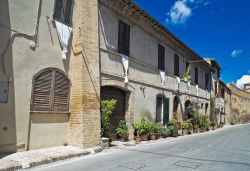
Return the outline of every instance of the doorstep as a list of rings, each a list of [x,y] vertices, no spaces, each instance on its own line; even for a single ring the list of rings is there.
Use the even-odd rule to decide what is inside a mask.
[[[57,147],[42,149],[27,151],[14,153],[0,159],[0,171],[10,171],[22,169],[26,169],[40,165],[42,165],[50,163],[75,157],[101,152],[102,148],[98,146],[98,147],[93,148],[83,149],[71,146],[60,146],[58,147]]]

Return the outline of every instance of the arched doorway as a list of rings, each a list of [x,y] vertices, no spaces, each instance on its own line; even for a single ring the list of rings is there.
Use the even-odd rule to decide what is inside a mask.
[[[181,115],[180,108],[179,110],[180,106],[180,100],[178,96],[175,96],[173,102],[173,118],[179,120],[180,120],[182,116]]]
[[[187,119],[190,118],[191,105],[191,101],[190,100],[186,100],[185,105],[184,103],[185,108],[183,116],[183,119]]]
[[[117,100],[117,101],[114,112],[112,114],[110,120],[110,138],[112,139],[116,139],[116,129],[119,125],[120,120],[125,120],[125,98],[126,92],[118,88],[110,86],[103,86],[105,87],[101,87],[101,100],[106,100],[113,99]]]

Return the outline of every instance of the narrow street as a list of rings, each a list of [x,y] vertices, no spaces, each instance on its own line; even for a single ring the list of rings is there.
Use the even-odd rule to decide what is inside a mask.
[[[113,148],[98,154],[87,156],[76,159],[59,162],[45,166],[43,166],[30,170],[41,171],[73,171],[71,170],[82,171],[109,171],[113,170],[115,171],[120,170],[124,171],[135,170],[171,170],[175,171],[180,170],[223,170],[228,171],[233,170],[237,171],[250,170],[250,124],[246,125],[241,125],[222,129],[211,132],[177,138],[169,141],[157,141],[156,143],[144,144],[122,148],[115,147]]]

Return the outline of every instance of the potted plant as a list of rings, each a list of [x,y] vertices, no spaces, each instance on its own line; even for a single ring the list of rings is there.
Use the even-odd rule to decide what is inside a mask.
[[[120,141],[124,142],[128,140],[129,131],[128,130],[128,126],[127,126],[125,121],[121,120],[119,123],[119,125],[117,129],[116,130],[117,137],[118,137]]]
[[[159,132],[162,138],[166,138],[171,135],[170,129],[166,127],[162,127],[164,128],[159,128]]]
[[[181,123],[175,119],[173,119],[173,120],[169,122],[168,127],[170,130],[171,136],[173,137],[177,137],[179,135],[178,132],[181,128]]]
[[[184,135],[189,134],[191,134],[193,132],[191,131],[193,126],[191,122],[191,119],[189,119],[184,121],[183,120],[182,127],[183,133]]]
[[[150,139],[152,140],[156,140],[158,137],[159,132],[159,128],[158,125],[152,122],[149,124],[151,124],[150,133]]]
[[[115,106],[117,102],[117,100],[111,99],[109,100],[105,100],[101,101],[101,106],[100,110],[101,114],[101,119],[102,133],[102,137],[110,138],[109,139],[109,146],[111,143],[111,139],[109,134],[110,126],[110,119],[111,115],[115,109]]]

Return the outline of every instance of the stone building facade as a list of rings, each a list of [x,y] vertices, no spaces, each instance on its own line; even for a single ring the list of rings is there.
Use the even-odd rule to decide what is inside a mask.
[[[0,1],[0,65],[0,152],[10,152],[41,148],[68,144],[84,148],[96,146],[100,144],[100,102],[99,47],[98,14],[98,0],[92,0],[59,1],[43,0],[34,1],[26,0],[18,1],[12,0]],[[62,49],[60,45],[58,33],[59,33],[56,21],[64,24],[64,28],[72,28],[72,32],[68,47],[68,51],[66,55],[66,59],[62,59]]]
[[[231,109],[230,118],[228,118],[229,121],[235,123],[245,123],[250,122],[250,93],[245,90],[242,90],[238,88],[234,85],[233,84],[229,84],[227,85],[231,92],[231,102],[230,107]]]
[[[100,45],[101,79],[101,99],[117,99],[118,103],[119,109],[115,111],[111,122],[116,127],[121,119],[126,120],[129,125],[131,136],[133,132],[132,126],[135,122],[140,120],[140,114],[145,112],[150,120],[159,123],[164,124],[173,118],[173,113],[181,121],[185,116],[185,108],[192,102],[197,103],[200,107],[198,112],[204,115],[209,115],[210,107],[210,92],[211,88],[210,81],[212,68],[206,61],[190,49],[163,26],[130,0],[119,1],[113,0],[100,0],[99,16],[100,20]],[[191,71],[192,81],[190,86],[185,82],[179,79],[184,73],[189,64],[191,65]],[[124,83],[126,75],[124,61],[128,63],[128,83]],[[160,70],[165,71],[165,85],[162,85],[162,79],[160,74]]]

